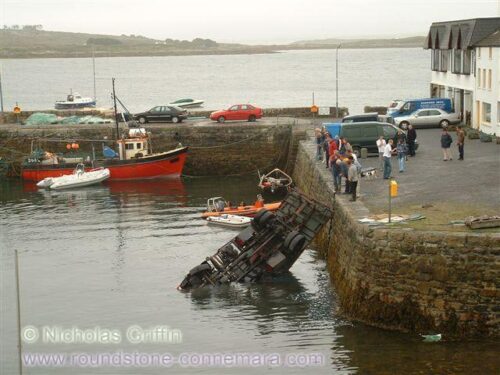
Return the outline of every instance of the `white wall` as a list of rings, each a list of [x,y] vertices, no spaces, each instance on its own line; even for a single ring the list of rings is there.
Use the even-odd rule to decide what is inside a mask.
[[[474,108],[476,111],[478,107],[477,103],[480,102],[479,109],[482,111],[482,103],[485,102],[491,104],[491,123],[484,122],[482,112],[473,114],[473,124],[485,133],[500,135],[500,130],[498,112],[499,112],[498,103],[500,99],[500,48],[496,47],[492,48],[492,58],[489,57],[489,47],[481,47],[481,58],[476,51],[476,76],[477,80],[474,92]],[[487,72],[491,69],[492,74],[491,81],[491,88],[488,88],[488,77],[486,77],[484,84],[483,82],[484,68]],[[477,70],[481,68],[481,81],[479,86],[479,78]]]

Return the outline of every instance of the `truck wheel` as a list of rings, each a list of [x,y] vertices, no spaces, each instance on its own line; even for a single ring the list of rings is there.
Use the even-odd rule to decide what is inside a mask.
[[[306,238],[301,234],[297,234],[290,243],[288,247],[289,250],[293,253],[295,253],[301,250],[302,250],[303,247],[306,241]]]
[[[283,243],[285,248],[288,248],[291,242],[296,236],[300,234],[298,231],[291,231],[285,238],[284,243]]]
[[[253,224],[254,229],[261,229],[265,227],[273,221],[275,217],[275,215],[271,212],[266,209],[261,209],[256,215],[253,220]]]
[[[195,275],[201,272],[211,270],[211,266],[208,264],[206,262],[195,267],[189,271],[189,275]]]

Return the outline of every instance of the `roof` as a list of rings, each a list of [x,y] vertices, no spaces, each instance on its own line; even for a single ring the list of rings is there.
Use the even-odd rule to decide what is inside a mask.
[[[500,17],[492,17],[490,18],[481,18],[440,22],[436,22],[431,25],[428,35],[426,39],[424,49],[465,49],[475,47],[479,42],[483,43],[483,41],[500,29]]]
[[[485,38],[476,43],[475,46],[482,47],[500,47],[500,28]]]

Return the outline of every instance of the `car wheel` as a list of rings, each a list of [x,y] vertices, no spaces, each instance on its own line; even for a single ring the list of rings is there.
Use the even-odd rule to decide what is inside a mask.
[[[225,117],[224,116],[220,116],[219,118],[218,116],[217,122],[222,123],[226,122],[225,121]]]
[[[409,124],[407,121],[404,121],[400,123],[399,127],[404,130],[406,130]]]
[[[138,118],[139,123],[143,124],[147,123],[147,118],[142,116]]]
[[[178,123],[179,122],[179,118],[174,116],[173,118],[172,116],[172,123]]]
[[[255,122],[256,120],[256,116],[254,115],[250,115],[248,119],[249,122]]]
[[[449,126],[450,122],[447,120],[443,120],[438,124],[443,128],[445,128]]]

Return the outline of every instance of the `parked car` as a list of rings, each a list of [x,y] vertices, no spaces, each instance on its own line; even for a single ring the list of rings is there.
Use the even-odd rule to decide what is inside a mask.
[[[134,119],[138,121],[142,124],[149,122],[162,122],[166,121],[168,122],[179,123],[186,119],[187,119],[187,110],[174,106],[156,106],[149,110],[144,112],[140,113],[134,115]]]
[[[397,117],[394,119],[396,125],[405,130],[410,123],[416,128],[433,127],[445,127],[451,124],[457,124],[461,121],[459,113],[449,113],[441,109],[421,109],[416,111],[410,115],[406,116]]]
[[[399,129],[395,126],[391,124],[379,122],[363,122],[361,123],[347,123],[325,124],[324,125],[329,133],[333,136],[345,137],[351,145],[354,153],[358,156],[361,154],[361,148],[367,148],[369,153],[378,153],[378,149],[376,143],[380,136],[383,136],[385,140],[393,139],[394,143],[394,147],[397,143],[398,133]],[[415,150],[418,150],[418,142],[415,142]]]
[[[221,110],[211,113],[210,118],[211,120],[216,121],[220,123],[224,123],[225,121],[236,120],[244,120],[252,122],[263,117],[263,111],[262,109],[249,104],[240,104],[231,106],[228,110]]]

